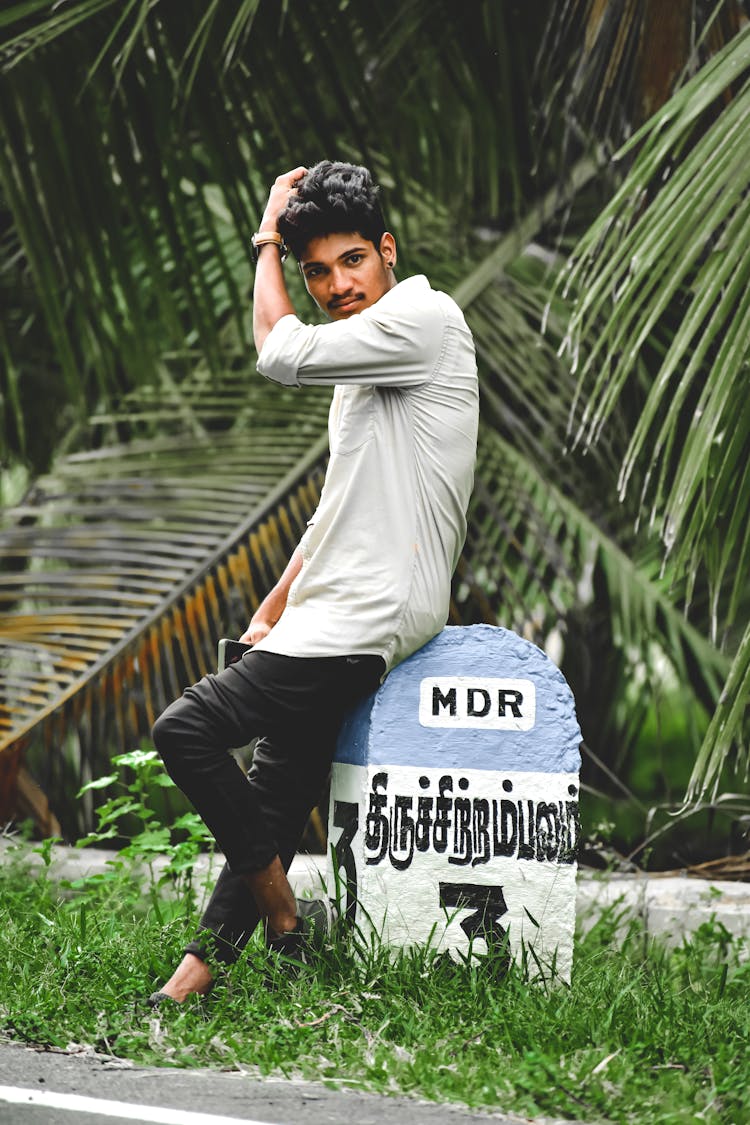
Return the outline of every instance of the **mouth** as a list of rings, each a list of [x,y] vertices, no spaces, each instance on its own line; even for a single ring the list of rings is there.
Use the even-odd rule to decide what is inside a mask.
[[[344,314],[355,311],[362,298],[359,296],[355,296],[344,300],[332,301],[327,305],[330,312],[336,312],[340,314]]]

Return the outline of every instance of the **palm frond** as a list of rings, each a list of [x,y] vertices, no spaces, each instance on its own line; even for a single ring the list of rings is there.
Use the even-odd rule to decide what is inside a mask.
[[[742,0],[720,0],[709,6],[697,0],[665,5],[657,0],[567,0],[553,7],[546,25],[537,64],[537,77],[542,87],[555,93],[544,102],[543,119],[559,119],[558,101],[563,103],[564,126],[561,137],[562,164],[568,163],[565,155],[591,143],[592,139],[611,150],[618,147],[647,119],[658,111],[671,95],[694,71],[738,33],[747,18]]]
[[[617,402],[601,440],[586,450],[571,448],[567,433],[577,379],[558,353],[571,311],[549,293],[562,260],[543,245],[546,240],[556,243],[555,211],[565,216],[567,201],[559,196],[549,211],[542,207],[521,221],[523,238],[511,232],[481,261],[465,268],[465,278],[452,290],[464,303],[481,361],[483,433],[463,564],[465,578],[457,584],[455,603],[463,620],[495,620],[552,649],[574,684],[588,742],[615,769],[626,768],[627,755],[654,715],[673,724],[668,708],[679,711],[685,749],[698,754],[707,721],[718,701],[730,663],[707,638],[710,609],[702,592],[693,591],[691,611],[686,585],[671,562],[665,567],[646,527],[639,528],[640,489],[613,505],[619,467],[631,438],[630,418],[640,407],[637,394]],[[638,466],[640,484],[648,467]]]
[[[559,582],[557,611],[578,596],[575,589],[586,566],[594,561],[591,548],[599,558],[617,610],[617,643],[640,652],[652,637],[658,637],[665,653],[675,660],[680,679],[688,680],[699,670],[706,681],[707,697],[717,698],[731,663],[688,621],[673,601],[669,579],[661,575],[657,553],[645,546],[640,557],[635,558],[627,552],[558,487],[552,485],[547,474],[540,471],[533,458],[528,458],[493,430],[485,429],[483,435],[478,502],[488,491],[485,481],[500,483],[500,495],[495,494],[491,502],[504,513],[513,513],[518,523],[505,544],[505,549],[517,549],[520,533],[536,544],[537,599],[549,589],[554,600],[556,588],[549,583],[549,574],[555,574]],[[523,498],[521,503],[534,502],[534,518],[518,518],[519,505],[512,502],[513,494]],[[510,531],[510,524],[495,520],[498,532]],[[554,556],[558,550],[568,564],[567,573]],[[498,545],[485,544],[497,553]],[[575,547],[563,546],[567,538]]]
[[[449,0],[335,8],[324,0],[288,6],[281,19],[276,3],[185,0],[181,4],[71,0],[63,4],[14,4],[0,26],[0,184],[22,242],[25,261],[72,402],[78,402],[80,419],[101,395],[115,395],[135,383],[154,382],[162,350],[197,346],[216,373],[225,365],[226,324],[231,321],[239,346],[248,347],[246,292],[251,269],[249,246],[269,183],[282,168],[328,154],[351,154],[388,169],[393,205],[403,205],[403,185],[419,179],[452,210],[454,227],[468,228],[471,200],[490,220],[511,221],[529,188],[529,130],[496,143],[493,122],[527,115],[525,75],[529,73],[533,36],[521,40],[493,5],[482,5],[485,39],[477,36]],[[22,339],[8,332],[10,361],[23,356]],[[463,175],[454,175],[455,145],[461,145]],[[409,90],[409,96],[394,100],[393,89]],[[477,69],[489,80],[477,84]]]
[[[581,352],[579,394],[585,387],[589,395],[576,438],[592,443],[597,438],[640,353],[659,320],[677,299],[684,309],[636,430],[622,470],[621,489],[626,487],[634,465],[650,436],[658,470],[655,508],[666,506],[670,520],[669,538],[677,537],[705,471],[705,454],[725,428],[728,415],[740,403],[748,353],[747,256],[741,252],[750,231],[747,191],[750,174],[750,141],[744,123],[750,110],[750,81],[745,84],[678,166],[675,161],[699,118],[733,82],[749,75],[750,27],[687,86],[630,142],[645,141],[634,165],[620,189],[576,249],[569,272],[569,289],[581,292],[571,320],[568,348],[576,359]],[[693,407],[686,446],[672,474],[666,465],[676,424],[686,403]],[[655,190],[660,176],[667,185]]]
[[[750,143],[746,123],[750,108],[750,28],[746,28],[708,63],[628,144],[639,152],[620,189],[576,249],[568,272],[569,290],[577,294],[567,347],[579,369],[579,397],[585,403],[574,438],[590,447],[604,431],[613,410],[635,377],[644,354],[658,355],[657,369],[622,464],[619,483],[621,495],[633,486],[635,466],[650,465],[640,488],[677,574],[685,577],[688,594],[707,583],[713,637],[732,647],[734,625],[743,624],[748,607],[746,567],[750,546],[750,417],[746,389],[750,358],[750,265],[745,249],[750,239]],[[736,708],[722,709],[722,745],[741,733],[742,715]],[[738,668],[745,667],[744,640],[737,653]]]
[[[636,683],[653,678],[652,690],[644,693],[648,700],[659,698],[660,666],[668,662],[672,698],[679,683],[710,711],[722,692],[731,662],[689,621],[674,600],[669,575],[663,577],[654,543],[626,541],[605,529],[582,507],[580,495],[566,496],[562,472],[559,486],[552,483],[544,466],[486,424],[482,428],[475,493],[472,502],[465,557],[497,621],[543,646],[557,633],[563,645],[555,657],[567,661],[566,637],[573,633],[575,616],[583,614],[590,619],[602,610],[602,597],[606,595],[606,616],[610,626],[607,649],[583,682],[568,663],[569,674],[579,694],[578,705],[585,713],[599,701],[601,715],[610,714],[603,730],[590,729],[583,719],[584,737],[596,747],[616,738],[606,757],[621,761],[644,716],[638,710]],[[696,753],[703,737],[693,704],[688,717]],[[618,704],[624,707],[619,730],[612,722],[612,711]],[[612,693],[602,709],[602,694]]]
[[[215,667],[216,638],[241,632],[257,604],[284,567],[319,496],[326,445],[327,393],[299,396],[271,385],[246,386],[245,377],[229,375],[217,386],[205,369],[203,375],[141,403],[129,402],[120,413],[95,417],[96,429],[160,427],[160,437],[140,437],[66,456],[51,475],[37,481],[27,502],[6,513],[0,535],[0,756],[34,740],[55,748],[41,766],[39,781],[58,796],[65,790],[60,774],[70,768],[58,742],[63,724],[79,735],[78,778],[68,778],[68,790],[105,763],[111,744],[126,746],[147,734],[158,712],[190,683]]]
[[[694,766],[686,796],[688,802],[698,803],[710,792],[712,801],[716,800],[722,770],[739,737],[741,737],[747,721],[747,709],[750,696],[750,626],[748,626],[739,645],[722,692]],[[746,743],[740,750],[739,759],[747,763],[750,754]]]

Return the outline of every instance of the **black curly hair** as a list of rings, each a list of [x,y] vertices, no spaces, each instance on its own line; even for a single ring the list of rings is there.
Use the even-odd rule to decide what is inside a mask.
[[[296,192],[279,216],[279,230],[292,253],[299,261],[311,239],[335,233],[357,232],[379,249],[382,236],[386,229],[384,218],[378,199],[379,189],[374,183],[369,170],[364,167],[347,163],[324,160],[313,166],[296,186]]]

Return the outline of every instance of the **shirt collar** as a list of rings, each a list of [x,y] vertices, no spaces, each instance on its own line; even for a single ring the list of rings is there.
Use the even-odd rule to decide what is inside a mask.
[[[385,293],[374,305],[368,307],[375,308],[385,302],[429,291],[431,287],[426,276],[421,274],[411,276],[399,282]]]

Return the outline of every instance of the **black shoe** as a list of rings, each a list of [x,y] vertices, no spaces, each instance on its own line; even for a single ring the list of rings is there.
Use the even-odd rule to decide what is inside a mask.
[[[309,962],[311,952],[321,947],[330,929],[330,920],[327,906],[324,900],[301,900],[296,900],[297,922],[294,930],[267,939],[267,947],[272,951],[305,964]]]
[[[176,1000],[163,991],[155,991],[150,995],[146,1001],[146,1005],[153,1009],[157,1009],[164,1001],[168,1001],[172,1004],[183,1006],[184,1002],[180,1002]],[[206,991],[202,993],[191,993],[188,995],[196,995],[202,998],[208,997],[214,988],[216,981],[212,979]]]
[[[160,991],[155,991],[150,995],[146,1001],[147,1006],[153,1009],[157,1009],[163,1001],[169,1001],[172,1003],[178,1003],[172,997],[165,993]]]
[[[328,905],[324,899],[296,899],[298,926],[302,925],[304,933],[311,947],[320,948],[324,943],[331,930],[331,917]]]

